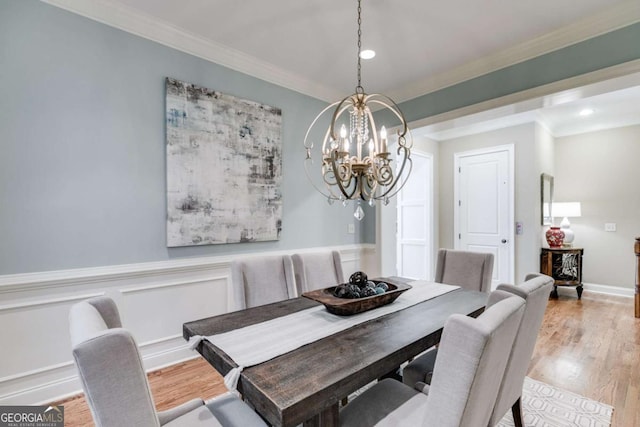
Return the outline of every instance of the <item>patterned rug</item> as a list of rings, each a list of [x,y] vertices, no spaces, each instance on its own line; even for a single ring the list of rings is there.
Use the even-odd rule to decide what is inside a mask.
[[[523,408],[524,422],[527,427],[610,427],[613,411],[613,407],[573,393],[565,391],[527,377],[524,384],[523,393]],[[513,427],[514,423],[510,410],[496,427]]]

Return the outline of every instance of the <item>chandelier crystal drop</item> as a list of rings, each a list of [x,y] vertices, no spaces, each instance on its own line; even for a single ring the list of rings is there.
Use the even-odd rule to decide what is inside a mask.
[[[374,206],[376,200],[382,200],[385,206],[389,203],[389,199],[399,192],[411,172],[412,162],[410,156],[412,138],[404,117],[396,103],[387,96],[379,94],[366,94],[361,84],[361,0],[358,0],[358,30],[357,85],[354,93],[345,98],[326,107],[314,120],[307,131],[304,141],[306,155],[305,168],[308,177],[314,187],[330,201],[342,200],[344,205],[350,200],[359,200],[354,215],[359,220],[364,219],[364,212],[359,201],[363,200]],[[381,113],[392,112],[391,117],[398,119],[401,123],[393,128],[397,130],[394,140],[389,140],[386,127],[382,125],[378,131],[372,109]],[[315,134],[315,125],[333,109],[333,113],[329,127],[324,133],[322,144],[314,144],[311,135]],[[320,171],[321,179],[313,180],[319,170],[314,165],[314,157],[321,164]],[[393,153],[389,148],[395,143]]]

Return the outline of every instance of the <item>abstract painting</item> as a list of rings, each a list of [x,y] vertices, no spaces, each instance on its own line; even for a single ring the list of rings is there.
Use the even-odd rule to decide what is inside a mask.
[[[167,229],[167,245],[171,247],[278,240],[281,230],[282,210],[281,180],[282,176],[281,109],[238,98],[179,80],[166,78],[166,91]]]

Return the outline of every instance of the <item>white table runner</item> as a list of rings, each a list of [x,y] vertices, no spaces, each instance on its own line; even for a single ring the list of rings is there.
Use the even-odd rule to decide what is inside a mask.
[[[197,335],[190,338],[189,343],[193,350],[203,340],[207,340],[222,350],[234,360],[238,367],[231,370],[225,377],[225,384],[231,391],[235,390],[241,372],[244,368],[262,363],[306,345],[359,324],[400,310],[447,293],[460,287],[425,281],[414,281],[409,283],[413,287],[401,295],[391,304],[361,313],[345,317],[329,313],[324,306],[318,306],[256,324],[226,332],[205,337]]]

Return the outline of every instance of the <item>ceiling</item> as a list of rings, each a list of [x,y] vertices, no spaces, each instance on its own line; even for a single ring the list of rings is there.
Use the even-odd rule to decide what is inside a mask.
[[[362,0],[362,47],[376,50],[376,57],[362,62],[362,85],[367,93],[383,93],[401,102],[528,59],[633,23],[640,21],[640,3],[636,0],[553,0],[523,1],[493,0],[452,0],[445,2],[409,0]],[[353,92],[356,86],[357,36],[357,1],[333,0],[284,1],[280,0],[188,0],[42,0],[51,4],[257,77],[323,100],[332,102]],[[551,123],[564,113],[559,110],[547,113]]]

